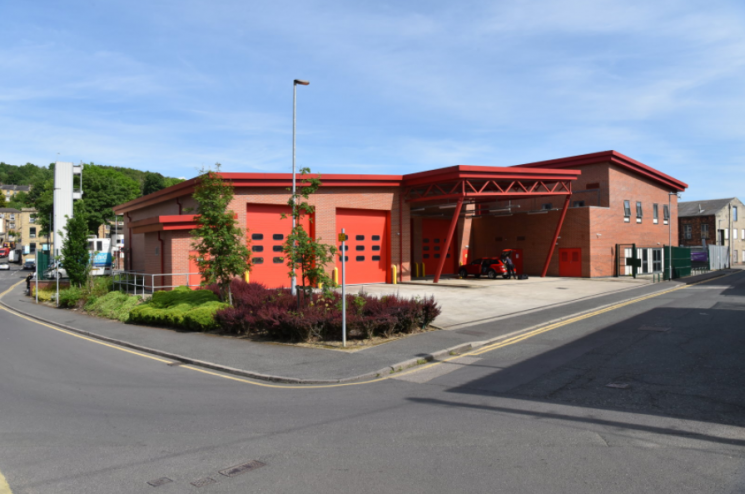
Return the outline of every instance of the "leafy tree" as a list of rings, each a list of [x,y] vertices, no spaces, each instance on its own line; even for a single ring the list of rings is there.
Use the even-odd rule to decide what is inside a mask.
[[[53,212],[53,202],[54,178],[48,179],[38,179],[32,185],[31,189],[26,198],[28,207],[33,207],[37,209],[36,218],[36,222],[39,226],[42,232],[47,233],[51,231],[55,231],[54,226],[50,222],[52,221],[51,216]]]
[[[234,196],[232,184],[225,183],[219,174],[220,164],[216,163],[216,171],[202,171],[193,196],[197,204],[197,228],[191,231],[193,247],[198,252],[197,263],[204,284],[218,283],[222,300],[232,302],[229,290],[230,280],[250,269],[250,253],[246,245],[244,232],[237,224],[234,213],[228,208]]]
[[[142,194],[147,195],[156,192],[165,188],[166,186],[164,177],[160,173],[146,172],[143,185],[143,190]]]
[[[165,187],[169,187],[185,181],[186,180],[179,178],[167,177],[164,179]]]
[[[296,225],[287,238],[283,247],[289,270],[288,274],[291,278],[299,268],[300,272],[298,291],[298,298],[300,304],[300,292],[310,296],[313,287],[322,284],[324,291],[328,291],[334,283],[326,271],[326,266],[332,262],[337,250],[335,246],[322,243],[320,238],[316,240],[308,234],[303,226],[303,218],[308,217],[310,222],[315,208],[307,203],[310,195],[316,192],[321,185],[320,175],[311,178],[309,168],[303,168],[296,193],[290,197],[288,203],[292,208],[292,215],[296,220]]]
[[[7,207],[8,207],[6,201],[4,194],[0,194],[0,207],[4,208]]]
[[[7,203],[7,206],[0,206],[1,207],[9,207],[19,209],[23,208],[28,207],[28,193],[20,191],[10,198],[10,202]],[[5,204],[6,202],[4,197],[0,200],[0,204]]]
[[[90,231],[97,231],[100,225],[114,218],[113,207],[140,197],[140,185],[133,179],[110,167],[105,167],[93,164],[84,165],[83,174],[83,202],[85,206],[87,221],[87,226]]]
[[[88,242],[87,237],[88,233],[86,216],[80,202],[76,202],[74,206],[74,213],[72,218],[68,218],[65,228],[66,236],[60,252],[62,260],[62,264],[70,280],[71,285],[81,287],[85,281],[90,270],[90,254],[88,251]]]

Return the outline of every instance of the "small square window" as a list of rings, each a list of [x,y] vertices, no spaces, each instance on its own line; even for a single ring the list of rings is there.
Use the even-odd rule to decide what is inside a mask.
[[[380,261],[380,256],[374,255],[376,256],[372,256],[372,260],[375,261]]]
[[[429,257],[429,254],[424,254],[423,257],[425,259],[429,259],[430,255]]]
[[[363,245],[357,245],[355,248],[356,251],[363,251],[365,250],[365,246]]]
[[[372,235],[372,241],[380,241],[381,237],[378,235]]]
[[[428,243],[431,241],[427,238],[424,238],[423,241],[423,243]]]
[[[372,248],[373,251],[380,251],[380,246],[378,245],[373,245]]]
[[[356,235],[355,238],[358,241],[363,241],[365,240],[365,236],[363,235]]]
[[[441,258],[440,257],[440,254],[434,254],[434,258],[437,259]]]
[[[434,241],[434,243],[439,243],[440,241],[440,239],[439,238],[435,238]]]
[[[263,246],[257,245],[255,245],[251,247],[252,252],[263,252]]]
[[[251,239],[254,240],[263,240],[263,234],[259,233],[254,233],[251,235]]]
[[[282,234],[273,234],[273,240],[282,240],[284,239],[284,235]]]
[[[276,245],[272,247],[273,252],[283,252],[283,247],[280,245]]]
[[[356,256],[356,261],[365,261],[365,256]]]
[[[552,208],[552,203],[546,203],[542,204],[542,210],[551,210]]]
[[[264,262],[264,258],[262,257],[256,257],[251,259],[252,263],[253,264],[257,265],[259,264],[263,264]]]
[[[346,262],[350,261],[349,260],[348,256],[344,256],[344,261]],[[340,263],[342,260],[342,256],[338,256],[339,260]]]
[[[282,257],[274,257],[273,259],[273,263],[278,264],[280,264],[284,262],[284,258]]]

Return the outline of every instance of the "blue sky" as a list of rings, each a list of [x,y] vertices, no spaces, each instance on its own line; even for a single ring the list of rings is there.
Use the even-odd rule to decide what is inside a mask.
[[[293,78],[309,79],[312,85],[298,88],[298,165],[324,173],[406,173],[456,164],[504,166],[614,149],[689,183],[686,200],[745,195],[745,1],[538,0],[430,2],[266,1],[147,1],[61,2],[0,0],[0,160],[14,164],[47,164],[56,160],[93,162],[156,171],[172,176],[193,177],[201,167],[221,162],[225,171],[290,171]]]

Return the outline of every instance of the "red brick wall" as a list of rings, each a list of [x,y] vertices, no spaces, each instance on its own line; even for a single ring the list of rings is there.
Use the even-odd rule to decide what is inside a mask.
[[[591,208],[590,235],[592,257],[591,276],[613,276],[615,272],[615,252],[616,244],[635,244],[639,247],[660,247],[668,244],[668,226],[671,228],[673,243],[675,245],[678,233],[677,222],[677,196],[671,196],[671,210],[670,225],[664,224],[663,206],[668,204],[668,189],[650,180],[613,165],[609,169],[610,187],[610,206],[606,208]],[[630,200],[631,216],[629,223],[624,222],[623,200]],[[636,222],[636,201],[641,201],[643,206],[643,216],[641,224]],[[653,206],[656,202],[659,206],[659,220],[657,224],[653,224]]]
[[[390,211],[390,262],[398,266],[403,280],[409,280],[411,276],[409,255],[411,250],[409,225],[410,219],[408,205],[404,203],[401,226],[399,228],[399,189],[392,187],[350,187],[348,188],[322,188],[309,199],[309,204],[316,206],[315,223],[316,238],[335,245],[336,231],[336,208],[346,208]],[[246,203],[285,205],[290,197],[284,188],[237,188],[230,209],[236,213],[240,227],[246,229]],[[191,249],[191,241],[188,231],[162,232],[161,237],[166,243],[166,272],[189,272],[188,254]],[[133,268],[150,273],[160,273],[160,257],[153,258],[157,241],[157,232],[132,236]],[[166,203],[138,210],[130,214],[131,221],[135,221],[159,215],[178,214],[178,204],[173,200]],[[194,207],[193,199],[185,198],[181,200],[183,207]],[[125,235],[128,234],[128,220],[125,219]],[[185,281],[174,278],[174,283]],[[329,274],[333,269],[333,265],[329,265]],[[136,237],[143,237],[142,242]]]
[[[679,218],[679,230],[678,245],[683,246],[702,246],[701,225],[705,224],[708,225],[708,232],[707,245],[712,244],[716,244],[716,224],[715,215],[707,216],[685,217]],[[691,225],[691,238],[689,239],[684,238],[685,232],[684,225],[687,225]]]

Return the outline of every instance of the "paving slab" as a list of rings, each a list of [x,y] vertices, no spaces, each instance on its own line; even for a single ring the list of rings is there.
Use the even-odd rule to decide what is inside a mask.
[[[359,285],[348,289],[353,293],[363,291],[370,294],[381,295],[397,294],[407,297],[420,297],[435,296],[443,311],[435,324],[439,327],[445,329],[463,328],[511,315],[516,315],[617,292],[626,291],[652,284],[651,279],[615,278],[585,279],[581,278],[538,277],[525,280],[503,279],[491,280],[487,278],[445,279],[434,285],[431,280],[416,280],[399,285],[383,284]]]

